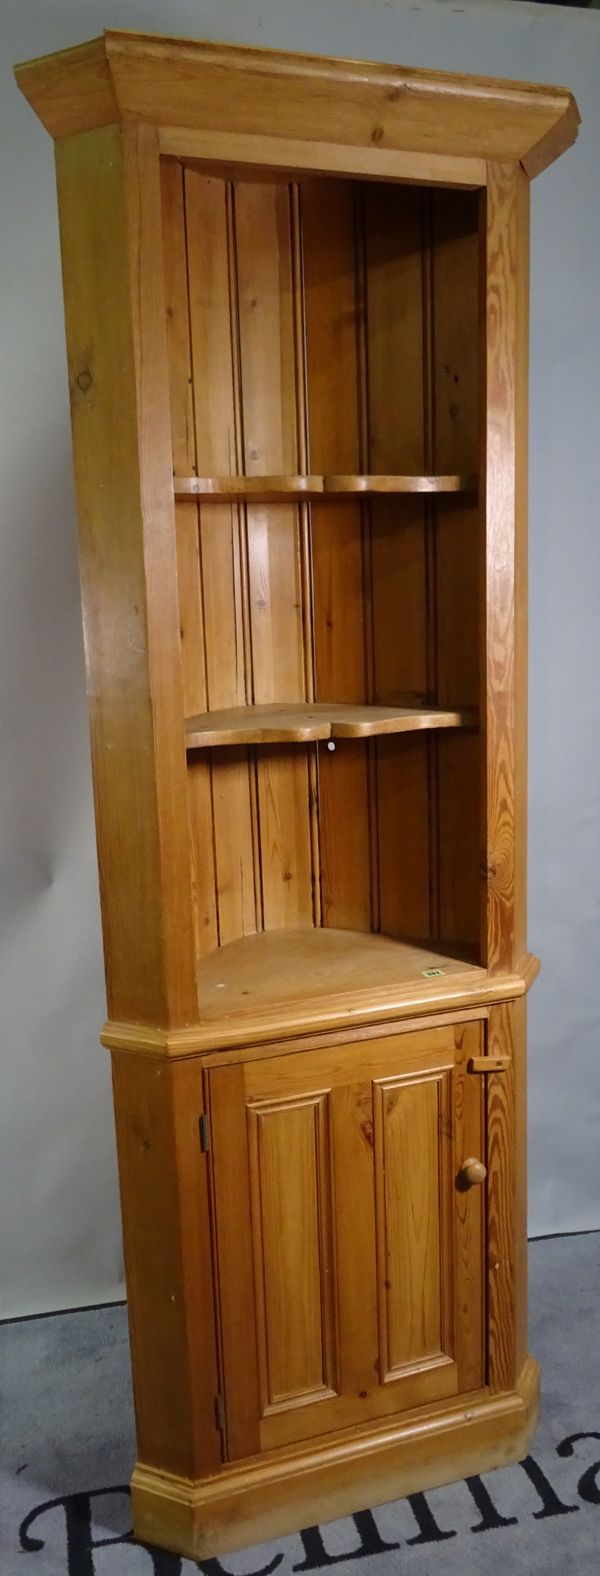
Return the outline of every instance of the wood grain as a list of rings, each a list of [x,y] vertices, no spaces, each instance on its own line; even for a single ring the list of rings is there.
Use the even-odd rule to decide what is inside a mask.
[[[379,185],[364,190],[363,203],[365,273],[366,433],[369,466],[374,470],[420,472],[425,466],[423,337],[422,193]],[[434,697],[428,693],[426,572],[424,510],[420,499],[373,498],[369,512],[372,642],[371,699],[379,703],[425,704]],[[418,937],[430,935],[430,854],[427,740],[378,743],[374,751],[378,886],[378,923],[384,931]]]
[[[227,1090],[227,1132],[231,1140],[231,1101],[238,1104],[237,1128],[240,1138],[236,1168],[214,1174],[217,1220],[237,1218],[240,1231],[247,1232],[246,1199],[250,1198],[253,1277],[249,1276],[247,1246],[239,1259],[231,1237],[221,1238],[220,1297],[226,1389],[234,1434],[250,1425],[236,1383],[242,1367],[255,1368],[260,1394],[260,1437],[263,1450],[455,1392],[454,1330],[463,1318],[477,1326],[481,1281],[481,1241],[469,1237],[475,1315],[454,1301],[454,1240],[465,1255],[464,1224],[452,1183],[454,1114],[452,1073],[463,1029],[441,1028],[389,1038],[240,1063],[234,1083],[230,1067],[216,1067],[208,1074],[222,1113]],[[243,1302],[254,1299],[249,1328],[257,1328],[258,1348],[239,1337]],[[362,1176],[364,1197],[357,1205],[358,1234],[354,1231],[356,1175]],[[462,1268],[458,1282],[463,1298],[468,1287]],[[377,1253],[373,1251],[373,1212],[375,1199]],[[241,1142],[244,1107],[249,1143]],[[377,1338],[379,1356],[373,1365],[373,1338]],[[379,1336],[374,1313],[379,1292]],[[357,1272],[364,1288],[357,1301]],[[221,1120],[211,1097],[213,1121]],[[440,1217],[438,1206],[440,1191],[445,1201]]]
[[[186,719],[186,742],[188,750],[238,744],[360,738],[430,729],[467,728],[476,726],[476,712],[472,710],[459,711],[430,707],[404,707],[341,705],[322,702],[310,704],[301,703],[282,705],[277,703],[209,712]]]
[[[244,1101],[244,1070],[241,1065],[228,1067],[207,1080],[206,1096],[210,1117],[211,1144],[212,1212],[215,1233],[213,1246],[217,1287],[217,1309],[222,1373],[220,1379],[225,1410],[225,1448],[229,1460],[255,1455],[260,1445],[259,1426],[260,1410],[258,1370],[255,1361],[247,1361],[248,1352],[255,1354],[257,1338],[254,1296],[251,1211],[248,1181],[248,1139]],[[233,1258],[236,1266],[235,1278],[228,1271]]]
[[[360,162],[361,150],[381,149],[380,174],[389,174],[389,152],[446,156],[451,179],[459,177],[452,161],[492,159],[529,162],[534,175],[576,139],[579,117],[575,100],[566,89],[333,59],[107,30],[101,39],[16,67],[18,85],[54,137],[115,122],[116,118],[215,133],[214,157],[223,133],[260,138],[275,132],[278,139],[304,142],[310,125],[310,143],[329,143],[335,149],[351,147]]]
[[[207,1164],[198,1144],[198,1118],[202,1108],[201,1077],[195,1062],[175,1065],[155,1064],[150,1070],[143,1055],[113,1052],[113,1078],[138,1449],[145,1460],[189,1477],[218,1470],[221,1462],[221,1443],[214,1412],[214,1396],[218,1387],[214,1320]]]
[[[161,201],[173,467],[176,474],[195,469],[196,457],[187,257],[184,173],[178,162],[161,161]],[[183,701],[186,714],[207,706],[207,691],[203,572],[201,559],[198,509],[175,506],[179,619],[181,644]],[[218,934],[213,810],[210,762],[205,759],[193,763],[187,777],[195,948],[196,957],[217,944]]]
[[[488,1382],[492,1391],[510,1391],[516,1382],[515,1259],[516,1155],[515,1132],[515,1046],[513,1008],[507,1005],[491,1010],[487,1031],[487,1051],[493,1055],[508,1055],[511,1063],[502,1073],[491,1073],[486,1079],[487,1177],[488,1331]],[[520,1187],[525,1189],[526,1177],[520,1174]],[[521,1132],[523,1119],[520,1113],[519,1122]]]
[[[212,477],[184,476],[176,474],[174,478],[174,492],[177,499],[201,499],[205,501],[234,501],[238,499],[265,502],[284,502],[290,499],[314,501],[326,496],[341,497],[354,493],[362,495],[427,493],[425,494],[473,492],[477,490],[477,477],[473,474],[428,476],[420,475],[324,475],[247,475],[235,477]]]
[[[523,397],[527,363],[526,285],[516,285],[523,269],[527,280],[528,238],[528,184],[523,172],[512,167],[492,166],[485,207],[485,274],[487,435],[484,440],[486,452],[486,620],[485,651],[487,740],[485,783],[485,868],[487,884],[485,955],[490,971],[509,969],[522,949],[526,859],[524,810],[525,762],[523,727],[519,724],[517,759],[515,739],[517,686],[521,677],[515,666],[516,645],[522,670],[525,663],[526,585],[516,585],[516,567],[525,564],[526,494],[523,470],[526,454],[526,416]]]
[[[303,188],[302,211],[309,461],[311,468],[334,467],[349,474],[357,471],[360,463],[355,228],[355,206],[352,186],[316,181]],[[360,503],[351,497],[343,501],[311,504],[311,522],[314,595],[313,613],[315,693],[320,702],[364,703],[367,699],[365,668],[365,616],[363,598],[363,529]],[[347,747],[330,758],[325,751],[319,753],[319,808],[322,921],[325,926],[348,926],[367,930],[371,922],[373,870],[370,866],[370,814],[368,764],[364,747]],[[355,807],[352,819],[346,814],[349,803]]]
[[[145,129],[119,134],[111,129],[62,142],[56,152],[87,668],[107,990],[110,1014],[125,1020],[168,1025],[191,1023],[197,1016],[182,719],[183,707],[169,435],[168,382],[161,247],[158,153],[155,132]]]
[[[237,184],[235,199],[242,422],[246,468],[250,473],[274,467],[294,469],[297,462],[296,343],[293,304],[290,190],[280,185]],[[253,692],[256,704],[305,699],[299,516],[295,505],[247,505],[248,563]],[[264,922],[267,928],[287,924],[313,924],[313,881],[308,764],[305,752],[274,749],[256,759],[258,810],[261,827],[261,880]]]
[[[452,1177],[455,1192],[453,1260],[456,1316],[454,1331],[454,1352],[459,1374],[459,1391],[475,1388],[485,1377],[486,1320],[485,1261],[486,1200],[485,1191],[477,1187],[462,1191],[456,1185],[459,1169],[468,1156],[485,1157],[485,1091],[482,1079],[472,1075],[472,1067],[482,1046],[485,1023],[465,1022],[455,1030],[456,1061],[453,1076],[453,1121]]]
[[[436,466],[444,466],[449,455],[460,454],[462,464],[477,465],[480,423],[483,417],[478,200],[474,194],[436,192],[431,196],[431,395],[432,457]],[[480,669],[482,611],[483,511],[477,501],[440,497],[433,503],[431,579],[435,618],[433,663],[437,703],[447,704],[449,696],[460,697],[465,705],[477,705],[483,678]],[[439,934],[458,944],[480,945],[481,875],[480,791],[482,767],[482,737],[435,740],[435,758],[437,901]]]
[[[475,157],[450,157],[434,153],[412,154],[371,144],[363,148],[338,143],[280,137],[269,133],[244,135],[216,130],[205,132],[197,128],[159,127],[159,142],[162,153],[198,163],[205,171],[232,179],[238,178],[242,172],[245,179],[272,178],[275,172],[300,180],[305,175],[312,177],[337,175],[414,184],[430,184],[453,188],[481,189],[486,183],[486,160]]]
[[[236,471],[241,454],[232,340],[232,268],[228,193],[224,182],[185,171],[185,185],[189,307],[191,331],[193,395],[197,466],[216,464]],[[252,677],[246,661],[245,624],[248,589],[245,574],[245,526],[236,509],[224,504],[200,512],[200,529],[207,702],[210,708],[244,703],[251,695]],[[211,761],[210,782],[219,941],[223,943],[256,928],[260,918],[260,879],[253,842],[254,800],[253,769],[245,750],[237,750],[229,760]],[[200,765],[194,761],[192,769],[195,775]]]
[[[442,1284],[442,1274],[449,1275],[448,1243],[441,1252],[440,1189],[446,1182],[440,1167],[440,1140],[447,1145],[449,1135],[448,1114],[442,1123],[440,1080],[449,1075],[430,1077],[401,1077],[376,1084],[375,1133],[380,1152],[378,1214],[380,1326],[385,1363],[381,1378],[389,1381],[407,1367],[443,1359],[442,1308],[448,1297],[448,1286]]]
[[[254,1240],[255,1281],[258,1310],[261,1416],[334,1393],[337,1388],[337,1354],[335,1349],[334,1310],[335,1284],[331,1208],[331,1187],[328,1102],[326,1093],[290,1101],[254,1104],[248,1108],[250,1157],[249,1164]]]

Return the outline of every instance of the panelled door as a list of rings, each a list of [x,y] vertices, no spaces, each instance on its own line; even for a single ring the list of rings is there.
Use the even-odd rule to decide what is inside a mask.
[[[463,1164],[483,1156],[482,1078],[468,1072],[468,1059],[479,1052],[481,1025],[471,1022],[313,1050],[272,1055],[211,1069],[207,1075],[211,1133],[211,1159],[226,1451],[230,1460],[478,1388],[484,1383],[483,1326],[483,1188],[469,1179],[484,1169]]]

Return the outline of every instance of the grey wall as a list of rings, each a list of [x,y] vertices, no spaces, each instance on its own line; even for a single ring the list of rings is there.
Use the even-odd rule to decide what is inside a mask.
[[[8,1315],[90,1303],[122,1296],[123,1280],[107,1054],[96,1043],[104,1002],[78,587],[52,145],[9,79],[12,63],[82,41],[111,25],[542,81],[566,81],[576,92],[584,121],[580,142],[533,186],[531,450],[530,944],[543,958],[544,972],[530,999],[530,1229],[533,1234],[600,1227],[600,1191],[596,1132],[600,1103],[600,962],[599,667],[600,327],[596,286],[600,247],[600,19],[597,14],[529,4],[403,4],[398,0],[122,0],[110,6],[94,0],[4,0],[0,145],[3,151],[1,195],[0,550],[0,1037],[2,1249],[0,1314]]]

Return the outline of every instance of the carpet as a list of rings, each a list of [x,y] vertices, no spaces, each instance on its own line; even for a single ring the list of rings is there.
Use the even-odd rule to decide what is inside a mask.
[[[343,1576],[506,1576],[507,1572],[532,1576],[600,1576],[600,1233],[536,1241],[530,1245],[531,1349],[543,1366],[543,1413],[530,1456],[520,1465],[475,1477],[229,1556],[198,1563],[132,1543],[128,1482],[135,1452],[125,1309],[120,1306],[13,1322],[0,1326],[0,1385],[2,1404],[0,1443],[0,1570],[3,1576],[189,1576],[196,1568],[210,1576],[286,1576],[335,1568]]]

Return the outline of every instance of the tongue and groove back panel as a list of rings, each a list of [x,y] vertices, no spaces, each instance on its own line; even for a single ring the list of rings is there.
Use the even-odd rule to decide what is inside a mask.
[[[479,360],[478,195],[344,181],[227,180],[167,158],[162,165],[163,225],[175,475],[421,473],[476,473],[478,466]],[[303,503],[177,503],[177,551],[186,714],[261,702],[305,700],[477,706],[479,701],[480,512],[473,498],[394,496]],[[444,940],[476,950],[479,943],[479,734],[454,732],[339,741],[334,752],[319,744],[225,747],[188,755],[197,955],[256,930],[322,925]]]

